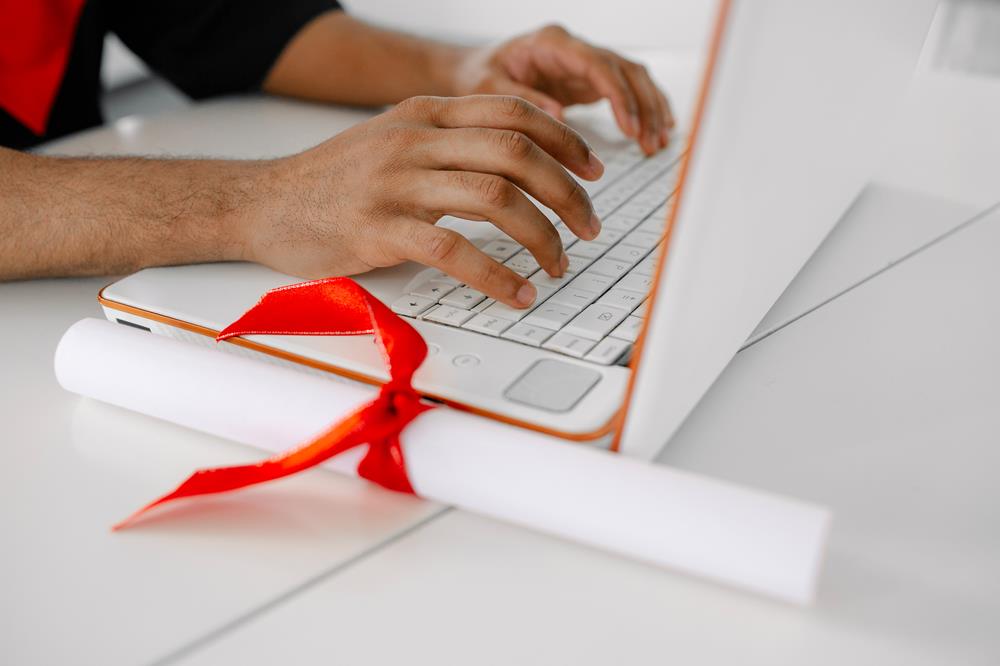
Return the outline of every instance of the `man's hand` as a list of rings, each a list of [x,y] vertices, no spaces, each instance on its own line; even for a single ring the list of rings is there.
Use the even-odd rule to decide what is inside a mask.
[[[473,51],[463,58],[456,71],[455,94],[486,93],[516,95],[528,100],[559,119],[565,106],[607,98],[610,102],[618,125],[626,135],[636,139],[647,154],[651,154],[667,145],[674,120],[667,98],[658,88],[643,65],[628,60],[608,50],[594,46],[573,36],[560,26],[547,27],[488,48]]]
[[[561,277],[569,263],[553,225],[520,190],[554,210],[572,231],[585,240],[595,238],[601,228],[587,194],[566,169],[585,179],[597,179],[604,167],[578,133],[518,97],[489,95],[458,98],[420,97],[409,99],[390,111],[353,128],[304,153],[274,162],[266,178],[271,195],[257,200],[265,203],[244,230],[248,257],[286,273],[306,277],[351,274],[412,260],[434,267],[513,307],[526,307],[537,296],[533,284],[484,254],[461,235],[433,224],[445,213],[472,220],[489,220],[528,249],[548,274]]]
[[[617,122],[626,135],[637,140],[648,155],[666,146],[674,120],[668,103],[643,66],[577,38],[559,26],[550,26],[491,47],[471,50],[373,27],[340,11],[332,11],[313,20],[290,42],[263,83],[268,92],[329,102],[371,105],[391,104],[416,95],[458,96],[479,93],[518,95],[560,119],[564,106],[609,98]]]
[[[430,265],[515,308],[532,304],[537,291],[528,281],[487,256],[459,234],[434,224],[444,214],[492,222],[528,249],[548,274],[562,276],[569,263],[554,227],[524,192],[551,209],[582,239],[593,239],[601,229],[587,194],[566,169],[584,179],[597,179],[604,167],[578,133],[519,97],[486,95],[457,98],[418,97],[412,99],[309,150],[293,156],[264,161],[53,158],[0,150],[0,279],[123,273],[150,266],[249,259],[302,278],[349,275],[410,260]]]

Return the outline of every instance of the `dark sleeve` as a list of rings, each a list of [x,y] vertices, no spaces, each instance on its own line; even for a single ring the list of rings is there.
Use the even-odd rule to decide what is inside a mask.
[[[257,89],[285,46],[300,29],[320,14],[340,8],[335,0],[115,0],[109,3],[109,28],[155,71],[192,97],[198,98]]]

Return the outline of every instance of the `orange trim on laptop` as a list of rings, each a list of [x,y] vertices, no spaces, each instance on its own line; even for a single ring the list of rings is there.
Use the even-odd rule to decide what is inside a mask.
[[[617,419],[614,415],[608,422],[594,431],[583,433],[569,433],[540,426],[481,409],[429,393],[420,392],[426,397],[454,408],[508,424],[575,442],[587,442],[610,434],[616,426]],[[379,379],[268,346],[260,343],[237,337],[227,340],[220,344],[234,344],[251,350],[327,372],[370,385],[379,386],[385,382]],[[103,288],[98,295],[98,302],[105,307],[178,328],[214,339],[219,332],[206,327],[111,300],[105,297]]]
[[[710,46],[696,105],[687,147],[680,168],[677,188],[668,215],[662,250],[654,274],[652,289],[647,299],[650,314],[654,309],[656,296],[661,283],[668,250],[678,214],[691,161],[707,106],[708,98],[716,68],[724,31],[731,9],[731,0],[720,0],[719,9],[713,29]],[[631,370],[622,407],[614,419],[615,436],[611,446],[612,451],[619,451],[627,413],[634,393],[636,379],[648,328],[651,317],[647,314],[635,345],[630,366]]]

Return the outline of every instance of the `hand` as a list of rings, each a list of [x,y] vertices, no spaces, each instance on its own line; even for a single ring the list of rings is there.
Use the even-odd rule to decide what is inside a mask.
[[[604,167],[578,133],[519,97],[489,95],[457,98],[414,97],[304,153],[273,161],[259,182],[258,208],[245,231],[245,257],[284,272],[305,277],[353,274],[412,260],[438,268],[474,288],[513,307],[526,307],[534,301],[537,292],[530,282],[486,255],[461,235],[434,224],[445,214],[472,220],[489,220],[528,249],[543,269],[553,276],[562,276],[569,263],[554,227],[521,190],[556,212],[577,237],[591,240],[601,228],[586,192],[566,169],[586,179],[598,179]]]
[[[560,26],[549,26],[493,47],[470,51],[459,63],[454,72],[455,94],[489,93],[521,96],[561,120],[564,106],[580,103],[590,103],[602,98],[609,99],[618,125],[626,135],[636,139],[646,154],[652,154],[667,145],[674,121],[668,101],[652,80],[644,66],[626,59],[608,50],[593,46],[573,36]]]

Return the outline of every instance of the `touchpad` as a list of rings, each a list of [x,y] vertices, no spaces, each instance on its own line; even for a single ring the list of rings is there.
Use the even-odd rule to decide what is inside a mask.
[[[530,369],[507,388],[504,394],[506,398],[512,401],[553,412],[564,412],[570,410],[601,378],[601,373],[596,370],[557,360],[545,359],[536,362]]]

